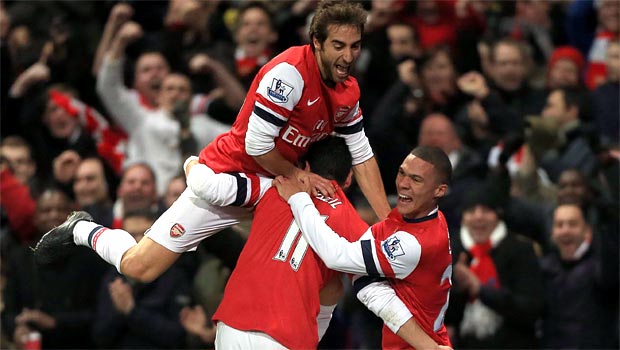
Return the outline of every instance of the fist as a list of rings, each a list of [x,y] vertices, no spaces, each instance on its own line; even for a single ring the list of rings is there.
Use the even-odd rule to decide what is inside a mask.
[[[128,44],[134,42],[143,36],[143,32],[141,26],[135,22],[131,21],[124,24],[121,28],[118,33],[118,37],[123,43]]]
[[[192,73],[205,73],[209,72],[211,65],[212,59],[208,55],[204,54],[197,54],[191,58],[189,64],[189,68]]]
[[[109,17],[109,21],[115,25],[118,26],[126,22],[132,17],[133,13],[133,9],[129,4],[125,3],[117,3],[112,9]]]
[[[72,150],[67,150],[62,153],[57,157],[53,161],[53,169],[54,175],[57,180],[62,183],[66,183],[70,182],[73,178],[78,167],[81,161],[81,158],[78,153]]]
[[[469,95],[471,95],[479,99],[485,98],[489,93],[487,85],[484,77],[478,72],[474,71],[467,73],[460,77],[457,82],[457,85],[461,91]]]

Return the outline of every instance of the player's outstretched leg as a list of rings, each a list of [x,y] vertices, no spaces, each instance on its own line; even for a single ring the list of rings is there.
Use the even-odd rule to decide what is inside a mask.
[[[43,265],[53,262],[67,255],[74,245],[73,230],[76,224],[81,221],[87,221],[92,222],[93,220],[92,216],[88,213],[84,211],[75,211],[70,214],[65,222],[49,231],[39,240],[34,249],[34,255],[36,263]]]

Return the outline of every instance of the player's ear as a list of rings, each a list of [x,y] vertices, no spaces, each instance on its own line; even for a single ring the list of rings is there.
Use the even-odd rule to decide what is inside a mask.
[[[310,172],[311,172],[311,168],[309,163],[310,162],[306,161],[305,162],[304,170]]]
[[[447,193],[448,189],[448,185],[446,184],[440,184],[435,190],[435,199],[438,199],[444,197]]]
[[[351,186],[353,179],[352,180],[353,172],[350,170],[348,175],[346,179],[343,184],[342,188],[345,189],[349,188]]]

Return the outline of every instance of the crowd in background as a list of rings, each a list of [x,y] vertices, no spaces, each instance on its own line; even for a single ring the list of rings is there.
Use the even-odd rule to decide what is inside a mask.
[[[618,348],[620,153],[620,3],[616,0],[422,0],[375,0],[361,2],[368,12],[361,55],[353,72],[359,83],[366,132],[377,158],[389,198],[396,199],[394,179],[402,158],[418,144],[442,147],[454,167],[449,193],[440,204],[450,229],[454,262],[451,300],[445,320],[455,348]],[[225,282],[244,243],[247,225],[216,234],[153,283],[141,284],[126,279],[86,249],[51,267],[35,266],[29,247],[76,208],[87,211],[105,227],[124,228],[139,240],[148,226],[185,190],[182,162],[231,126],[255,74],[267,61],[289,46],[308,44],[307,26],[317,2],[313,0],[282,1],[204,0],[139,1],[0,1],[1,113],[0,171],[2,307],[2,348],[22,348],[33,332],[41,334],[43,348],[211,348],[215,334],[209,319],[217,307]],[[321,348],[380,348],[380,322],[348,292],[337,308]],[[358,190],[349,193],[361,216],[371,224],[377,220]]]

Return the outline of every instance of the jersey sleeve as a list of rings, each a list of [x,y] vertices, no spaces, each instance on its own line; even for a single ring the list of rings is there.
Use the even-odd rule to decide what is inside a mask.
[[[363,279],[369,279],[369,277],[361,277],[354,282],[357,298],[372,312],[383,320],[386,325],[393,333],[397,333],[402,325],[413,316],[410,311],[401,299],[397,296],[395,291],[387,280],[377,281],[373,280],[366,284]]]
[[[288,201],[295,219],[301,230],[303,236],[314,250],[321,258],[328,268],[347,273],[363,275],[374,277],[386,277],[402,279],[411,274],[419,262],[421,255],[421,247],[417,239],[413,235],[399,230],[383,240],[376,239],[373,234],[372,227],[364,233],[360,239],[354,242],[350,242],[336,234],[323,220],[307,193],[302,192],[291,196]]]
[[[363,126],[363,119],[361,109],[359,106],[359,101],[356,105],[343,120],[336,121],[334,131],[337,136],[343,137],[352,155],[354,165],[362,163],[371,158],[373,155],[372,149],[366,136]]]
[[[275,146],[275,139],[279,134],[280,130],[286,123],[291,112],[300,100],[304,86],[303,78],[295,67],[284,62],[275,66],[265,74],[259,83],[255,95],[255,104],[249,119],[245,142],[246,152],[251,156],[259,156],[272,150]]]

